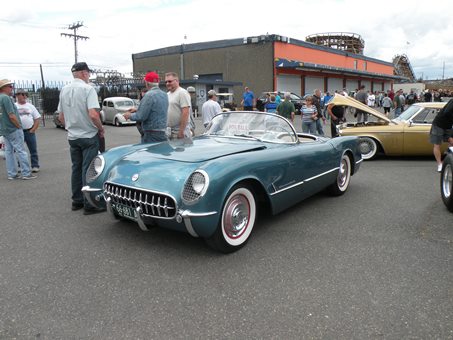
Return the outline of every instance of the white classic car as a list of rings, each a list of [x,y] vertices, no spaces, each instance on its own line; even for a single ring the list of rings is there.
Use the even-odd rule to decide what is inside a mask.
[[[131,99],[126,97],[108,97],[103,100],[102,105],[102,109],[100,113],[100,117],[103,124],[109,123],[114,125],[119,126],[129,124],[135,124],[135,121],[131,120],[126,120],[123,115],[123,113],[136,106],[135,102]]]

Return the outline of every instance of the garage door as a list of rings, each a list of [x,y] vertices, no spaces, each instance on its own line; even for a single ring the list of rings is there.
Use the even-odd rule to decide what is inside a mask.
[[[358,81],[356,80],[347,80],[346,83],[346,87],[349,92],[356,91],[358,88]]]
[[[339,78],[328,78],[328,86],[327,91],[331,94],[335,93],[335,90],[341,91],[343,88],[343,79]]]
[[[365,91],[371,91],[371,81],[363,80],[361,82],[362,87],[364,85],[365,87]]]
[[[301,95],[301,80],[300,76],[294,75],[278,75],[277,78],[277,91],[286,92],[292,92],[296,94]]]
[[[391,82],[384,82],[384,91],[386,92],[391,89],[392,86]]]
[[[324,89],[324,78],[322,77],[306,77],[305,80],[305,94],[313,94],[315,89],[320,89],[322,93]]]

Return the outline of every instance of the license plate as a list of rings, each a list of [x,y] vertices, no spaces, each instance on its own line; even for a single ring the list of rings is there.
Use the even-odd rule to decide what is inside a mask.
[[[121,204],[115,204],[114,208],[115,210],[121,218],[122,217],[127,218],[135,220],[137,219],[137,213],[135,209],[131,207]]]

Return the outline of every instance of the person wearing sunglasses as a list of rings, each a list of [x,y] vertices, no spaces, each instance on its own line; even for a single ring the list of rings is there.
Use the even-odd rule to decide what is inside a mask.
[[[191,99],[188,91],[179,85],[179,78],[177,74],[173,72],[169,72],[165,74],[165,83],[168,91],[167,93],[169,101],[168,114],[168,120],[167,127],[170,131],[169,135],[171,139],[176,139],[191,138],[192,136],[190,129],[190,119]]]
[[[32,172],[35,173],[40,171],[39,159],[37,149],[36,131],[39,126],[39,122],[41,115],[33,104],[27,102],[28,94],[24,89],[18,89],[16,92],[16,102],[15,104],[18,110],[21,122],[24,135],[24,139],[30,153]]]
[[[22,179],[26,180],[36,178],[37,176],[31,173],[30,165],[28,159],[28,155],[25,149],[24,140],[24,135],[18,111],[11,97],[14,87],[13,82],[7,79],[2,79],[0,82],[0,135],[4,135],[6,164],[8,180]],[[22,173],[22,177],[19,175],[17,165],[18,160]]]

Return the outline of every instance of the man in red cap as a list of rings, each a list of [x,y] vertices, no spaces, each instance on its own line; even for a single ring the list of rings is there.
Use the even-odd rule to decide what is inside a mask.
[[[153,72],[148,72],[144,78],[144,81],[147,91],[137,108],[133,108],[124,114],[124,118],[134,120],[142,123],[143,135],[140,142],[145,143],[167,141],[166,130],[167,122],[168,100],[167,94],[159,88],[159,77],[157,73]]]

